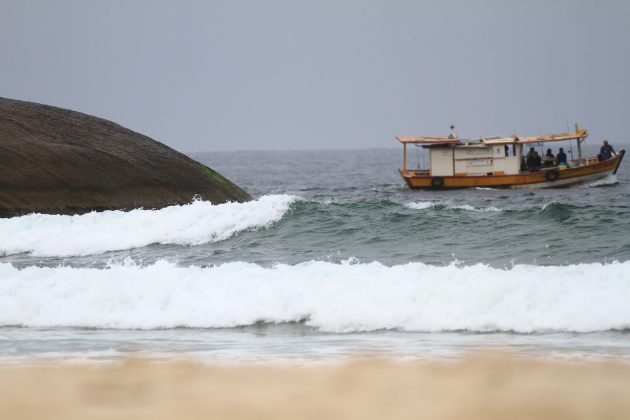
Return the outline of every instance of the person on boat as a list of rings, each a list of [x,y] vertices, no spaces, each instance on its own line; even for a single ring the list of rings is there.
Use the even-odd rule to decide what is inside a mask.
[[[533,168],[536,169],[537,169],[541,168],[542,164],[542,160],[540,156],[537,151],[535,151],[534,158],[534,164]]]
[[[542,160],[544,166],[549,167],[549,166],[553,166],[555,161],[555,157],[553,154],[551,149],[547,149],[546,153]]]
[[[535,162],[535,158],[536,152],[534,148],[535,147],[530,147],[530,149],[526,156],[526,165],[528,169],[533,169],[535,165],[534,160]]]
[[[607,140],[603,140],[603,144],[600,150],[601,159],[603,160],[607,160],[611,159],[613,155],[616,155],[616,153],[611,145],[609,145]]]
[[[452,125],[450,127],[451,132],[448,137],[450,139],[456,139],[457,137],[457,135],[455,131],[455,127],[456,126]]]
[[[563,148],[560,148],[558,153],[556,157],[556,161],[557,165],[566,165],[567,163],[567,158],[565,153],[564,152]]]

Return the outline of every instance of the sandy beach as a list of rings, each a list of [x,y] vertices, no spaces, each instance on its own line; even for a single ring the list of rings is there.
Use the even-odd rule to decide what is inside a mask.
[[[455,361],[429,362],[425,361],[403,362],[378,359],[360,359],[336,364],[288,366],[234,365],[205,365],[190,361],[171,362],[134,359],[112,364],[44,364],[24,366],[8,365],[0,367],[0,419],[31,419],[52,418],[75,419],[336,419],[489,419],[498,418],[521,419],[626,419],[630,417],[630,364],[618,361],[576,362],[518,358],[504,355],[478,355]]]

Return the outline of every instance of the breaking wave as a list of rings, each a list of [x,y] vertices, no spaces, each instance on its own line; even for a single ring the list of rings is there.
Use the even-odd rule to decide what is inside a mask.
[[[97,254],[112,251],[141,247],[156,243],[161,244],[193,245],[224,240],[243,230],[265,227],[280,220],[297,197],[289,195],[268,195],[251,202],[241,203],[229,203],[214,205],[205,201],[195,201],[186,205],[168,207],[159,210],[105,211],[73,216],[36,214],[0,220],[0,254],[8,255],[20,253],[30,253],[36,256],[80,256]]]
[[[480,264],[468,266],[435,266],[418,263],[389,266],[376,262],[371,263],[310,261],[295,265],[278,264],[270,268],[242,261],[207,267],[180,267],[164,260],[144,267],[130,262],[111,265],[105,269],[62,267],[31,267],[19,269],[8,263],[0,264],[0,326],[15,325],[35,327],[52,327],[56,326],[123,329],[206,328],[224,328],[263,323],[301,322],[325,332],[352,332],[391,329],[406,331],[500,331],[524,333],[557,331],[586,332],[630,328],[630,262],[582,264],[563,266],[541,266],[517,265],[507,269],[499,269]]]

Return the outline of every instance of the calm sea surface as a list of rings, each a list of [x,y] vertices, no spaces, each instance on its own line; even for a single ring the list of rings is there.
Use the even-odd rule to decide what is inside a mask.
[[[148,354],[164,357],[192,356],[211,361],[283,361],[326,360],[361,354],[383,354],[399,357],[454,357],[484,348],[580,358],[617,356],[630,357],[630,171],[624,161],[617,176],[576,188],[528,191],[487,189],[430,192],[407,190],[397,171],[402,159],[399,149],[338,151],[201,153],[192,155],[248,190],[257,199],[251,203],[217,205],[201,202],[159,210],[95,213],[79,216],[32,215],[0,221],[0,361],[13,362],[36,359],[108,360],[127,355]],[[423,162],[423,155],[411,152],[411,165]]]

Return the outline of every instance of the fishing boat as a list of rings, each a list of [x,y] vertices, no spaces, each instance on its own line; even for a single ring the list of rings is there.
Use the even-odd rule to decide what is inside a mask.
[[[453,134],[441,137],[413,136],[395,136],[403,146],[403,165],[399,172],[409,187],[413,189],[444,189],[478,187],[503,188],[521,188],[525,189],[567,187],[597,180],[616,173],[626,151],[621,151],[607,160],[603,160],[601,155],[593,156],[583,156],[582,145],[588,135],[587,130],[576,125],[574,132],[523,137],[513,135],[506,137],[482,137],[478,139],[461,139]],[[535,167],[527,167],[524,151],[525,146],[533,147],[546,142],[577,141],[577,157],[558,164],[554,162]],[[429,164],[427,168],[408,169],[407,164],[407,145],[421,147],[427,150]]]

